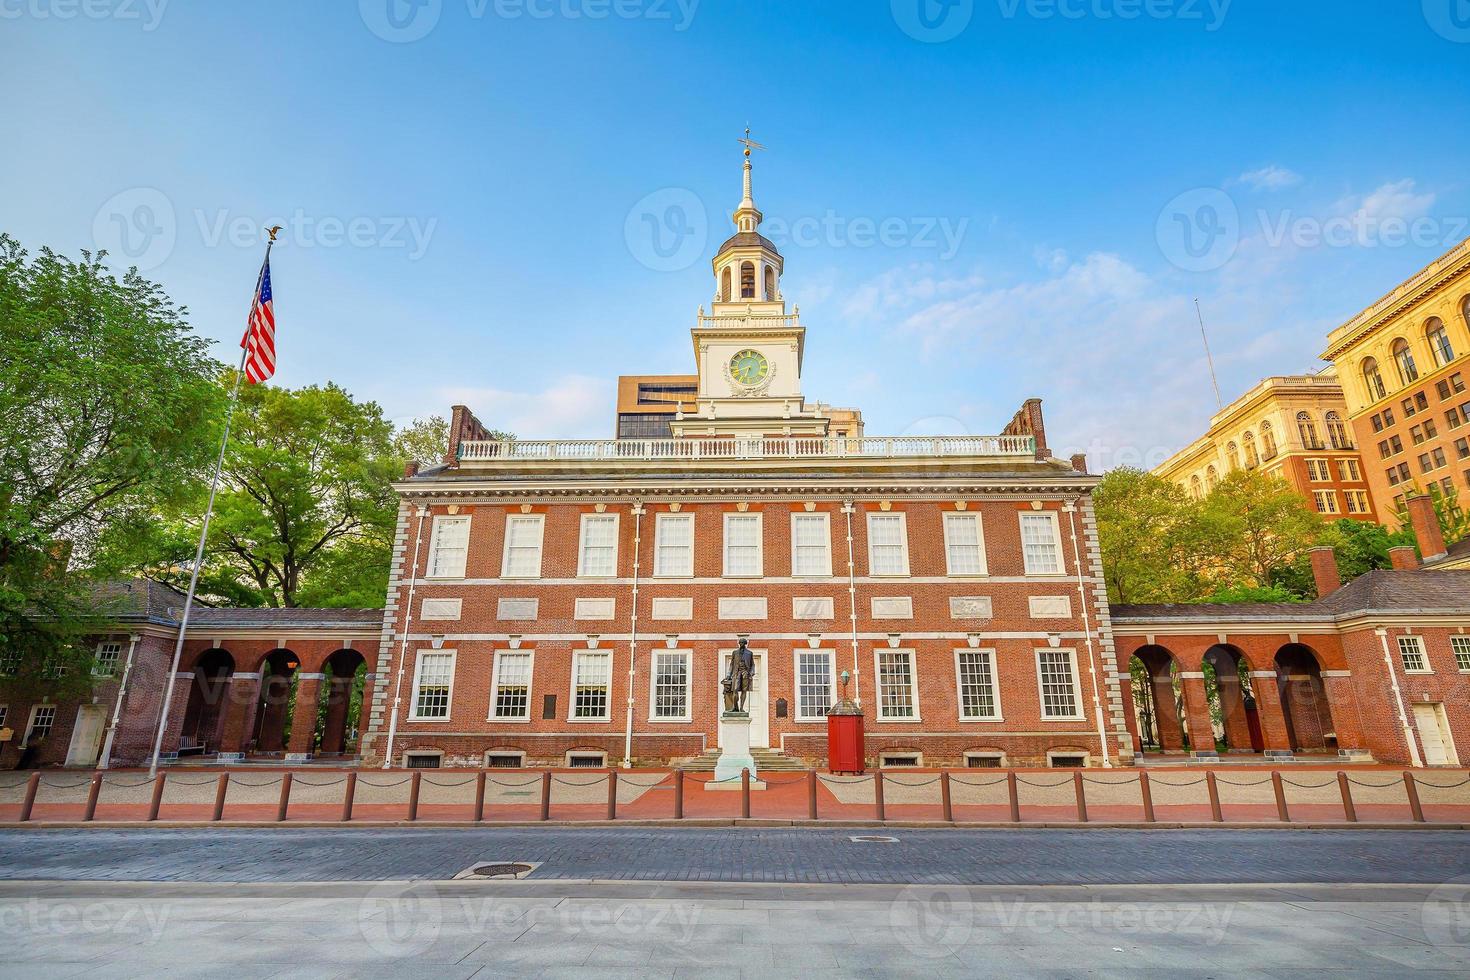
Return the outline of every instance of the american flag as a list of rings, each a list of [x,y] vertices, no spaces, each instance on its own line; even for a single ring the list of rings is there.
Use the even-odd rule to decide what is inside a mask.
[[[262,383],[272,377],[276,363],[275,340],[275,323],[268,252],[261,270],[248,321],[247,329],[240,344],[246,350],[244,361],[245,378],[252,384]]]

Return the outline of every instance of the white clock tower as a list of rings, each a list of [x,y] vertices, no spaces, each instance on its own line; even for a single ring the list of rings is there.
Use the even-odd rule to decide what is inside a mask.
[[[702,306],[691,334],[699,371],[696,410],[680,414],[670,423],[674,436],[827,436],[833,421],[830,408],[807,405],[800,389],[805,332],[796,311],[789,312],[780,286],[784,260],[774,244],[757,231],[764,217],[753,201],[751,149],[764,148],[750,139],[748,129],[744,143],[743,196],[733,216],[737,232],[720,246],[712,261],[716,290],[708,316]],[[852,419],[843,435],[860,435],[860,416]]]

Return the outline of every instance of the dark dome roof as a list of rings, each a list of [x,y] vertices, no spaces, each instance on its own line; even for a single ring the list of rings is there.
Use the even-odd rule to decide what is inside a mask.
[[[768,239],[756,232],[738,232],[721,245],[716,254],[720,254],[729,249],[737,247],[763,247],[779,254],[775,245]]]

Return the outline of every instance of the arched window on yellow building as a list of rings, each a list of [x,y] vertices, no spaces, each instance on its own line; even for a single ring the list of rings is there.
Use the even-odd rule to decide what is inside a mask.
[[[1418,379],[1418,372],[1412,350],[1406,340],[1402,338],[1396,338],[1391,347],[1391,352],[1396,365],[1401,385],[1407,386]]]
[[[1369,401],[1376,401],[1386,397],[1386,391],[1376,359],[1372,357],[1364,358],[1361,369],[1368,396]]]
[[[1326,422],[1329,439],[1333,448],[1343,450],[1352,448],[1346,429],[1339,414],[1335,410],[1326,414]]]
[[[1439,318],[1435,317],[1430,320],[1426,328],[1426,337],[1436,366],[1440,367],[1447,366],[1454,358],[1454,351],[1444,324]]]
[[[1317,449],[1321,448],[1314,422],[1307,411],[1298,412],[1296,419],[1301,440],[1305,449]]]
[[[1240,468],[1240,459],[1239,450],[1237,444],[1232,441],[1227,445],[1227,462],[1229,470],[1233,471]]]
[[[1277,448],[1273,429],[1269,421],[1263,421],[1261,424],[1261,434],[1263,458],[1267,460],[1274,458],[1277,454]]]
[[[1255,469],[1259,464],[1259,458],[1256,449],[1254,435],[1248,431],[1242,436],[1245,458],[1245,465],[1247,469]]]
[[[1207,492],[1213,492],[1216,488],[1218,484],[1218,473],[1215,465],[1211,465],[1207,468],[1206,479],[1206,486]]]
[[[1202,484],[1199,476],[1196,475],[1191,478],[1190,490],[1193,498],[1197,500],[1202,499]]]
[[[756,275],[754,262],[745,262],[741,265],[740,278],[740,294],[742,299],[756,299]]]

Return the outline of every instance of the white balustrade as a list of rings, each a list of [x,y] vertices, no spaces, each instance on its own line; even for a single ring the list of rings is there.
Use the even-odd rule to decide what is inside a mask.
[[[995,436],[885,437],[835,437],[671,438],[660,439],[465,441],[458,446],[461,461],[570,461],[574,462],[751,459],[827,459],[860,458],[874,459],[948,457],[1031,457],[1036,450],[1032,436],[1007,435]]]

